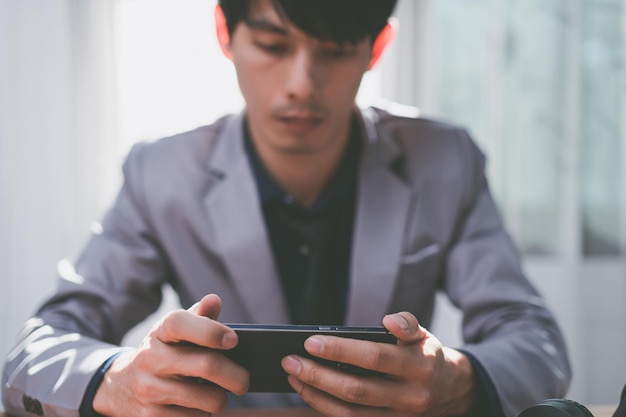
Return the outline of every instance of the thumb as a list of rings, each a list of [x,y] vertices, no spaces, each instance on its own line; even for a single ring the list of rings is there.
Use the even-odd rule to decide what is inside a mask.
[[[383,319],[383,324],[388,331],[398,339],[398,345],[404,345],[415,344],[427,338],[429,334],[425,328],[419,325],[417,318],[413,314],[406,312],[397,313],[386,315]]]
[[[204,296],[201,300],[187,310],[197,315],[207,317],[211,319],[216,320],[221,312],[222,302],[219,296],[215,294],[209,294]]]

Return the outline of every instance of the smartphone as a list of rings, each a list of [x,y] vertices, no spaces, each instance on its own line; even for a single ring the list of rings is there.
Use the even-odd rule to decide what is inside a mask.
[[[287,375],[282,368],[281,363],[282,358],[291,354],[295,354],[312,359],[328,366],[359,375],[379,375],[379,373],[348,364],[333,362],[311,356],[304,350],[304,343],[307,338],[314,335],[329,335],[385,343],[395,344],[397,339],[383,327],[363,327],[298,325],[225,324],[235,330],[239,338],[239,343],[234,349],[224,351],[225,355],[248,370],[250,374],[250,385],[249,392],[294,392],[287,380]]]

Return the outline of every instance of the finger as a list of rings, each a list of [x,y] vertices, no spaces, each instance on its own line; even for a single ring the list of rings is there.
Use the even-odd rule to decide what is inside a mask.
[[[206,317],[200,316],[185,310],[177,310],[167,314],[162,320],[158,322],[152,332],[161,342],[170,344],[186,342],[200,346],[217,349],[232,349],[238,342],[238,338],[234,330],[227,326],[221,323]]]
[[[398,345],[408,345],[417,343],[424,339],[429,335],[426,329],[419,325],[417,318],[413,314],[406,312],[393,313],[395,314],[386,315],[383,319],[383,324],[391,334],[393,334],[398,340]]]
[[[295,390],[307,404],[319,412],[323,415],[338,417],[346,416],[373,417],[384,416],[391,413],[391,410],[387,408],[371,407],[352,403],[344,401],[312,386],[304,383],[293,376],[289,376],[288,381]]]
[[[175,344],[163,343],[156,338],[150,336],[137,352],[134,360],[137,368],[141,370],[146,374],[164,380],[197,378],[202,380],[211,382],[238,395],[242,395],[247,391],[249,384],[249,374],[244,368],[226,357],[221,350],[209,349],[193,344]]]
[[[290,376],[295,377],[304,384],[316,388],[346,402],[371,406],[386,407],[393,406],[397,392],[400,387],[397,381],[376,377],[370,377],[358,376],[325,366],[311,360],[293,355],[283,358],[282,364],[284,369]]]
[[[431,395],[431,385],[421,387],[413,385],[408,385],[401,379],[351,375],[336,369],[326,367],[311,360],[294,355],[291,355],[283,359],[282,366],[289,375],[288,380],[297,393],[308,387],[329,395],[347,403],[373,407],[380,409],[411,410],[422,410],[428,402]]]
[[[208,294],[202,298],[199,302],[193,305],[189,310],[195,314],[217,320],[218,317],[221,311],[222,304],[221,300],[219,296],[215,294]]]
[[[148,389],[144,390],[143,400],[150,404],[164,406],[170,412],[176,413],[178,408],[189,410],[198,410],[204,413],[216,413],[222,410],[225,406],[227,402],[226,394],[223,389],[213,385],[209,385],[182,379],[173,379],[161,379],[158,384],[152,384]]]
[[[379,372],[384,374],[397,375],[404,373],[404,366],[406,352],[395,344],[381,343],[340,337],[321,335],[310,336],[305,342],[304,346],[307,352],[312,355],[317,357],[335,362],[353,365],[362,368]]]
[[[249,374],[247,370],[238,364],[224,356],[220,351],[194,347],[186,347],[176,358],[176,374],[192,377],[211,382],[237,395],[242,395],[248,390],[249,384]]]

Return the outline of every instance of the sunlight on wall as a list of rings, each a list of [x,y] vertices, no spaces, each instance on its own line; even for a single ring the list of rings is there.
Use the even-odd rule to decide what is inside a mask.
[[[222,57],[213,34],[212,4],[202,0],[169,1],[165,0],[132,0],[118,2],[116,6],[116,58],[119,129],[122,147],[119,152],[126,153],[127,147],[137,140],[151,139],[184,131],[209,122],[221,114],[241,107],[242,99],[236,87],[236,82],[230,63]]]

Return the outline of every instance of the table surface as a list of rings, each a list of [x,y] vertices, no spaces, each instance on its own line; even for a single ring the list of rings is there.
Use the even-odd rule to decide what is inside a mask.
[[[248,409],[238,409],[228,410],[218,414],[219,417],[320,417],[320,414],[314,411],[314,410],[302,408],[303,409],[258,409],[254,410]],[[595,417],[611,417],[617,406],[588,406],[589,409]],[[7,414],[0,412],[0,417],[9,417]]]
[[[220,417],[320,417],[321,415],[313,410],[309,409],[261,409],[250,411],[252,410],[240,409],[232,409],[216,415]],[[611,417],[616,409],[616,406],[589,406],[587,407],[595,417]]]
[[[243,410],[228,410],[217,415],[220,417],[320,417],[321,415],[313,410],[309,409],[261,409],[252,411],[250,410]],[[589,406],[587,407],[595,417],[611,417],[616,409],[616,406]]]

